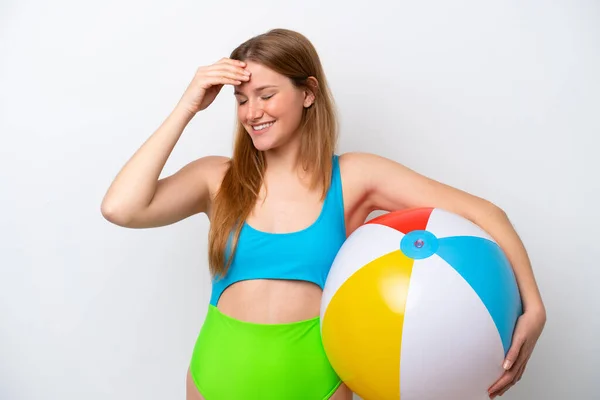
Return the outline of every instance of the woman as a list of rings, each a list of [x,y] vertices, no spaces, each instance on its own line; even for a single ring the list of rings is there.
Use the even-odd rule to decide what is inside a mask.
[[[332,99],[318,55],[312,45],[302,34],[278,28],[248,40],[233,51],[230,57],[198,69],[192,81],[171,114],[119,172],[103,200],[102,212],[106,219],[122,227],[141,228],[164,226],[202,212],[210,219],[209,263],[214,285],[207,315],[195,346],[188,372],[187,399],[227,400],[232,399],[352,399],[352,395],[330,366],[320,341],[319,316],[321,293],[331,263],[346,237],[362,224],[372,211],[425,206],[443,208],[468,218],[490,233],[505,251],[513,265],[524,303],[524,314],[520,317],[505,367],[505,375],[489,390],[492,396],[503,393],[520,378],[545,323],[545,311],[525,249],[503,211],[490,202],[426,178],[389,159],[366,153],[335,154],[337,123]],[[160,172],[190,119],[211,104],[225,84],[233,86],[237,105],[237,134],[232,158],[209,156],[193,161],[173,175],[159,180]]]

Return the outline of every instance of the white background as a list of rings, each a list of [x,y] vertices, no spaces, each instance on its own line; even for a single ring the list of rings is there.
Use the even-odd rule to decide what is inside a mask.
[[[390,157],[426,175],[492,200],[506,211],[527,246],[548,311],[548,323],[521,382],[502,398],[511,399],[593,399],[599,390],[591,387],[599,372],[600,303],[598,291],[600,250],[596,240],[599,219],[600,47],[600,5],[593,1],[371,1],[365,2],[283,1],[119,1],[87,2],[56,0],[52,2],[3,0],[0,4],[0,383],[0,399],[183,399],[185,375],[192,348],[205,314],[210,288],[207,267],[207,219],[201,215],[162,229],[128,230],[108,224],[100,214],[101,199],[117,171],[171,111],[199,66],[215,62],[247,38],[277,26],[298,30],[311,40],[319,52],[338,105],[342,128],[339,152],[362,150]],[[163,177],[196,158],[210,154],[230,155],[235,111],[231,88],[225,88],[214,104],[191,122],[166,166]]]

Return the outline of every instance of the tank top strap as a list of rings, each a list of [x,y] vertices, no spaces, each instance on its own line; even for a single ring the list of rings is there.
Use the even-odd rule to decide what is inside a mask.
[[[332,160],[332,170],[331,185],[328,191],[326,202],[326,213],[334,218],[341,226],[345,230],[344,202],[343,199],[342,185],[341,174],[339,164],[339,156],[334,153]]]

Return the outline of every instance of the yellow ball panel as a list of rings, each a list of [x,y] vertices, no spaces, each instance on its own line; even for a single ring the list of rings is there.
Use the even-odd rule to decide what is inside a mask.
[[[400,399],[400,349],[402,338],[402,331],[408,287],[414,261],[398,250],[378,258],[367,264],[347,279],[334,295],[325,312],[322,323],[322,336],[325,349],[331,363],[340,377],[353,391],[366,400],[375,399]]]

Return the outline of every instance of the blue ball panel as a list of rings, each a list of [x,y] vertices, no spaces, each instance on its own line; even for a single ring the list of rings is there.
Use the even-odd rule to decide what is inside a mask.
[[[517,319],[522,313],[522,306],[520,296],[512,268],[508,260],[498,245],[491,241],[483,238],[468,236],[457,236],[438,239],[438,245],[437,254],[459,273],[474,290],[478,295],[488,310],[499,332],[506,355],[512,341],[512,335]]]

